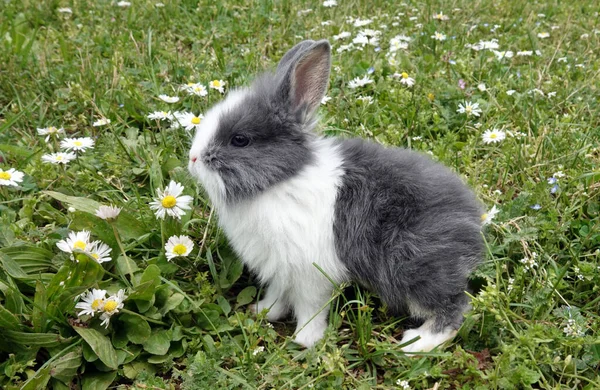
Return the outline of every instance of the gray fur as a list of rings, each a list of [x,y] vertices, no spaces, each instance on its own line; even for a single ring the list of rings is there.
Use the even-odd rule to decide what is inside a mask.
[[[421,154],[397,148],[387,148],[357,139],[340,141],[339,145],[343,153],[345,174],[336,205],[334,230],[338,255],[351,272],[353,278],[376,291],[394,313],[407,311],[422,319],[435,319],[433,331],[441,331],[448,326],[457,330],[462,321],[462,314],[467,308],[467,278],[482,257],[483,244],[480,230],[482,209],[474,195],[454,173]]]

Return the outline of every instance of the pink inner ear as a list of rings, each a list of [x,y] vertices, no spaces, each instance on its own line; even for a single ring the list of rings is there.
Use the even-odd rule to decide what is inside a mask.
[[[321,50],[314,50],[296,66],[294,73],[294,90],[293,88],[294,105],[299,106],[305,104],[312,110],[318,106],[328,84],[329,72],[329,56]]]

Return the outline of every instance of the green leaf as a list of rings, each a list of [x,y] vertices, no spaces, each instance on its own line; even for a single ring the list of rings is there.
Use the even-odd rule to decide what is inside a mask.
[[[118,268],[119,272],[125,275],[132,275],[139,270],[139,268],[135,262],[131,259],[129,257],[125,257],[121,255],[119,255],[116,261],[116,267]]]
[[[113,369],[117,369],[118,367],[116,351],[114,349],[109,339],[96,330],[91,328],[73,327],[73,328],[85,341],[104,364]]]
[[[50,364],[51,370],[50,372],[52,377],[57,379],[66,384],[69,384],[76,374],[77,376],[77,372],[82,363],[82,358],[81,349],[70,352],[59,358],[54,361]]]
[[[156,373],[157,369],[151,364],[143,362],[132,362],[134,363],[123,365],[123,374],[128,378],[134,380],[141,372],[146,372],[151,375],[153,375]]]
[[[242,306],[251,303],[256,295],[257,291],[255,286],[249,286],[245,288],[238,294],[237,299],[237,307]]]
[[[151,336],[143,344],[144,350],[152,354],[157,355],[165,355],[168,351],[170,346],[171,338],[171,331],[159,329],[152,332]]]
[[[177,293],[175,293],[169,297],[162,308],[158,312],[163,316],[168,312],[172,310],[178,306],[185,298],[183,294]]]
[[[2,331],[2,337],[17,344],[36,347],[52,347],[71,342],[74,338],[64,338],[58,334],[54,333],[36,333],[20,332],[8,330]]]
[[[47,300],[46,289],[43,283],[37,280],[36,284],[36,288],[34,298],[34,304],[32,312],[32,318],[31,318],[34,329],[37,332],[45,332],[47,324],[46,321],[46,310]]]
[[[3,266],[7,274],[16,279],[25,279],[29,278],[29,277],[17,262],[3,252],[0,251],[0,262]]]
[[[222,289],[228,289],[239,279],[242,274],[243,270],[243,265],[237,258],[235,254],[232,250],[227,248],[227,249],[218,251],[219,258],[221,259],[221,271],[219,275],[219,284]]]
[[[20,322],[16,316],[15,316],[2,305],[0,305],[0,328],[3,329],[16,330],[20,329]]]
[[[114,381],[117,375],[117,371],[112,371],[108,372],[94,372],[90,373],[86,372],[82,379],[82,390],[106,390]]]
[[[129,341],[135,344],[144,344],[151,335],[151,327],[145,319],[135,315],[124,313],[119,317],[119,321],[123,323],[126,333],[126,335]]]
[[[231,312],[231,307],[228,301],[222,296],[220,294],[217,298],[217,303],[221,309],[222,309],[224,314],[227,315]]]
[[[20,390],[43,390],[47,389],[47,385],[51,378],[50,373],[51,368],[48,366],[36,373],[36,375],[28,380],[21,388]]]
[[[160,269],[155,265],[149,265],[144,271],[139,281],[139,284],[135,288],[129,298],[138,300],[149,301],[152,297],[156,289],[160,283]]]
[[[118,231],[124,239],[128,240],[132,239],[136,239],[146,233],[146,228],[134,217],[123,209],[114,223]],[[96,211],[102,204],[91,199],[66,195],[58,192],[50,191],[41,191],[43,193],[68,204],[77,210],[91,214],[95,216]],[[97,217],[99,223],[106,222]]]

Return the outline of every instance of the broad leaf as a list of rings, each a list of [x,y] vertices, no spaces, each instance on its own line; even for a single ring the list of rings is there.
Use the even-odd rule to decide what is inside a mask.
[[[91,328],[73,327],[73,328],[85,341],[104,364],[113,369],[117,369],[118,365],[116,352],[113,347],[111,341],[105,336],[96,330]]]

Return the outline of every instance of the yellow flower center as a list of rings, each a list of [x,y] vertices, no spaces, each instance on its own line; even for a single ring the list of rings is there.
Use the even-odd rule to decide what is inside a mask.
[[[407,72],[402,72],[401,75],[403,79],[407,79],[409,76]]]
[[[55,127],[50,127],[47,129],[48,133],[54,133],[58,131],[59,130]]]
[[[215,87],[220,87],[221,85],[220,81],[216,80],[212,81],[212,86]]]
[[[199,117],[193,117],[191,120],[192,124],[196,125],[200,124],[201,120]]]
[[[63,156],[59,155],[57,155],[56,158],[57,161],[61,161],[63,158]]]
[[[496,139],[497,138],[497,134],[495,133],[491,133],[489,137],[492,139]]]
[[[465,110],[467,113],[471,113],[472,111],[472,107],[471,105],[467,105],[465,108]]]
[[[192,86],[196,83],[190,82],[188,82],[187,84],[188,86]]]
[[[92,302],[91,307],[93,310],[97,310],[101,305],[103,300],[101,299],[96,299]]]
[[[185,254],[187,250],[187,248],[185,245],[181,244],[176,244],[173,249],[173,253],[174,253],[180,256]]]
[[[177,201],[175,197],[171,195],[168,195],[164,197],[161,203],[163,207],[168,208],[172,208],[176,205]]]
[[[82,142],[80,141],[75,141],[72,143],[76,146],[82,146]]]
[[[435,99],[435,95],[433,93],[429,93],[427,96],[427,98],[431,101],[433,101]]]
[[[99,255],[95,253],[92,253],[91,255],[94,259],[98,260],[99,259]]]
[[[488,218],[488,213],[485,213],[481,215],[481,220],[484,221]]]
[[[105,302],[104,309],[105,312],[111,312],[115,310],[117,308],[118,304],[117,302],[113,300],[108,300],[110,301]]]
[[[5,180],[10,180],[11,176],[12,175],[8,172],[3,172],[5,171],[1,172],[0,173],[0,179]]]
[[[86,243],[80,240],[78,241],[77,241],[73,244],[73,248],[79,249],[81,250],[85,250],[86,246]]]
[[[167,116],[169,114],[167,112],[163,111],[161,112],[163,116]]]

